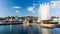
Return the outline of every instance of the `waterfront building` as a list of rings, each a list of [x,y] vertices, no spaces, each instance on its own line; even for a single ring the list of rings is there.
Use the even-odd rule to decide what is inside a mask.
[[[58,18],[59,17],[53,16],[51,18],[52,21],[57,22]]]
[[[58,18],[58,24],[60,24],[60,15]]]
[[[9,23],[16,23],[18,21],[18,17],[10,16],[7,17],[6,16],[4,22]]]
[[[60,16],[52,16],[51,18],[53,22],[58,22],[56,23],[60,24]]]

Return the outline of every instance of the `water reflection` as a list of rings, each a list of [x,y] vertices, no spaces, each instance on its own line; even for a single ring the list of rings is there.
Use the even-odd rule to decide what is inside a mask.
[[[32,27],[34,26],[30,26],[29,29],[29,30],[28,34],[33,34],[33,30]]]
[[[12,29],[12,25],[10,25],[10,33]]]
[[[51,29],[45,28],[43,28],[39,26],[29,26],[17,25],[4,25],[0,26],[0,34],[60,34],[60,29],[58,28]]]
[[[41,33],[44,34],[52,34],[52,30],[48,28],[39,28],[41,29]]]
[[[28,32],[25,34],[33,34],[33,30],[32,27],[34,26],[24,26],[24,30]]]
[[[60,34],[60,28],[55,28],[53,29],[52,30],[52,34]]]

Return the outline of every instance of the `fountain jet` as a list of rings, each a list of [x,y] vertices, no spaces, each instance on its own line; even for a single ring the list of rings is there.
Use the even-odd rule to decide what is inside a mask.
[[[49,3],[43,3],[45,4],[40,4],[38,14],[38,22],[45,20],[50,20],[50,8]]]
[[[45,4],[40,4],[39,9],[38,20],[38,22],[41,22],[41,24],[47,22],[45,23],[49,23],[50,17],[50,8],[49,3],[43,3]],[[50,30],[46,28],[41,28],[41,33],[44,34],[51,34],[51,30]]]

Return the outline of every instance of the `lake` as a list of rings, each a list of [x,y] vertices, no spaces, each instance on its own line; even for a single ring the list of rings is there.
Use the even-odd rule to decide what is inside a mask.
[[[41,34],[41,27],[39,26],[24,26],[21,24],[19,25],[0,25],[0,34]],[[51,30],[51,34],[60,34],[60,28],[55,28],[53,29],[48,29],[50,30]],[[49,28],[45,28],[47,29]]]

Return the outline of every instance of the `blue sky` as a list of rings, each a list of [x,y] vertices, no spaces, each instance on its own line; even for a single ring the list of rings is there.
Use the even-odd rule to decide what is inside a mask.
[[[53,3],[51,6],[51,16],[54,16],[58,14],[59,12],[56,11],[60,11],[59,8],[60,10],[60,3],[57,1],[60,1],[60,0],[0,0],[0,17],[11,16],[17,16],[15,15],[20,16],[38,16],[38,12],[39,6],[41,3],[50,3],[51,1],[55,1],[51,3]],[[57,8],[57,6],[58,6],[58,7]]]

